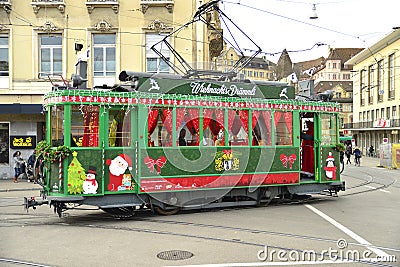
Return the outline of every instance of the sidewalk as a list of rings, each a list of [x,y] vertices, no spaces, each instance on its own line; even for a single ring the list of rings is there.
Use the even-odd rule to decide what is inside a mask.
[[[41,188],[41,186],[32,182],[27,182],[27,180],[25,179],[20,179],[19,178],[18,183],[14,183],[14,182],[13,178],[9,178],[5,179],[0,179],[0,192],[19,191],[23,191],[40,190]]]

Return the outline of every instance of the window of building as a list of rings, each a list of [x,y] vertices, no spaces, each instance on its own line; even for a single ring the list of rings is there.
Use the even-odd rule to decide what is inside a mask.
[[[336,63],[332,63],[332,68],[335,69],[336,69]]]
[[[252,71],[248,71],[248,72],[247,76],[250,77],[254,76],[253,75],[253,72]]]
[[[91,106],[71,105],[71,146],[86,147],[99,147],[99,106]]]
[[[0,164],[9,164],[9,132],[10,126],[8,122],[1,122],[0,125]]]
[[[333,74],[332,77],[333,80],[336,80],[337,79],[337,75],[335,74]]]
[[[388,86],[389,92],[388,97],[389,99],[393,99],[395,96],[395,64],[394,59],[395,61],[394,54],[390,54],[392,55],[389,55],[388,64],[389,75],[388,79]]]
[[[390,119],[390,113],[391,115],[390,108],[391,107],[387,107],[386,110],[386,119]]]
[[[9,58],[8,53],[9,49],[8,44],[8,36],[6,35],[0,35],[0,76],[9,76]]]
[[[397,111],[396,106],[392,106],[392,117],[393,119],[397,119]]]
[[[292,133],[292,113],[290,112],[274,112],[275,135],[275,139],[276,145],[291,145],[293,144]]]
[[[371,110],[371,120],[374,121],[375,119],[375,115],[374,110]]]
[[[39,76],[44,77],[56,75],[62,75],[62,35],[45,35],[39,35],[40,49],[40,65]]]
[[[350,74],[343,74],[343,79],[346,80],[350,80]]]
[[[116,72],[116,38],[115,34],[94,34],[93,37],[93,60],[94,76],[99,77],[99,76],[103,77],[108,76],[115,76]]]
[[[384,109],[385,108],[381,108],[381,117],[379,118],[385,118]]]
[[[169,68],[168,64],[157,55],[151,48],[153,45],[159,42],[165,38],[165,36],[163,35],[151,33],[147,33],[146,36],[146,72],[156,73],[165,72],[163,73],[168,73],[169,72]],[[167,47],[167,46],[162,43],[159,43],[155,48],[163,54],[166,58],[168,61],[170,58],[170,51]],[[169,42],[169,38],[167,38],[166,42]],[[225,66],[226,64],[227,63],[225,59]]]
[[[113,108],[108,110],[108,130],[109,128],[108,137],[108,143],[110,147],[127,147],[131,146],[131,112],[130,112],[123,108],[121,109]]]
[[[258,78],[259,74],[259,72],[258,71],[254,71],[254,77],[257,78]]]
[[[260,72],[259,75],[260,73],[260,78],[264,78],[265,76],[264,77],[264,72]]]
[[[364,70],[362,70],[360,74],[360,102],[361,106],[365,105],[365,97],[364,92],[365,94],[365,89],[367,88],[366,83],[366,71]]]
[[[383,81],[384,73],[383,64],[383,60],[379,60],[377,64],[377,84],[376,82],[377,101],[379,102],[383,101],[384,87]]]

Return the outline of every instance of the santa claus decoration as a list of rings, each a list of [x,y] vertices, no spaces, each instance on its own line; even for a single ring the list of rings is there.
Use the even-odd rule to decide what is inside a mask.
[[[122,185],[122,181],[123,177],[124,174],[127,169],[131,170],[132,168],[132,161],[130,157],[128,155],[124,154],[120,154],[112,160],[107,158],[106,163],[109,167],[109,179],[108,190],[111,191],[118,191],[118,186]]]
[[[86,179],[83,183],[83,186],[84,194],[97,194],[98,184],[96,180],[96,168],[92,166],[89,166],[89,169],[87,173]]]

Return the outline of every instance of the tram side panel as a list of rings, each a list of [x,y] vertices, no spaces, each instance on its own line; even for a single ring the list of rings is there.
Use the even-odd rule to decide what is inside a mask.
[[[281,148],[253,148],[247,147],[233,146],[231,147],[197,147],[169,148],[149,148],[140,150],[140,171],[141,175],[140,184],[140,192],[157,192],[223,188],[244,187],[254,187],[270,185],[278,185],[299,184],[299,149],[295,147]]]

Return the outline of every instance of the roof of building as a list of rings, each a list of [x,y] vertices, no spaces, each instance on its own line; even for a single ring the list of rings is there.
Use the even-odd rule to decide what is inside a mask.
[[[327,90],[331,90],[335,88],[340,86],[344,90],[347,92],[353,92],[353,83],[350,79],[349,81],[321,81],[316,84],[315,83],[314,91],[318,93],[323,92],[324,92]]]
[[[351,58],[358,54],[359,53],[364,49],[362,48],[330,48],[329,54],[327,60],[341,60],[342,64],[343,64]]]

